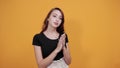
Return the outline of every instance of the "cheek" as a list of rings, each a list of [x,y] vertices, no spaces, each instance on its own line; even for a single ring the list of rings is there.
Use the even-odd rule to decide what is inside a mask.
[[[55,20],[55,18],[51,17],[49,19],[50,22],[54,22]]]
[[[59,22],[59,27],[61,25],[62,21],[61,19]]]
[[[51,16],[48,20],[50,23],[52,20]]]
[[[48,19],[49,19],[50,22],[52,18],[53,18],[51,14]]]

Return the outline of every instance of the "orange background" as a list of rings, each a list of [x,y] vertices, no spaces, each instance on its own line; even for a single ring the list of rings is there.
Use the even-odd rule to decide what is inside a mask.
[[[36,60],[35,59],[34,52],[32,44],[32,39],[34,35],[35,34],[40,32],[43,21],[50,9],[54,7],[60,7],[63,11],[65,15],[65,28],[67,35],[68,33],[69,40],[69,44],[72,58],[72,62],[70,66],[70,68],[120,68],[120,1],[118,0],[0,0],[0,68],[37,68]]]

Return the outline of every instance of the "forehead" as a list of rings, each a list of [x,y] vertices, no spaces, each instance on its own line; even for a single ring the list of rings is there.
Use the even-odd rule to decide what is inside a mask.
[[[53,10],[51,14],[59,15],[62,16],[61,12],[58,10]]]

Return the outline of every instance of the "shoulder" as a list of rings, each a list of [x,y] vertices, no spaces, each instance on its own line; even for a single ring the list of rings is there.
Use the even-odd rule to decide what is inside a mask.
[[[37,33],[33,36],[36,37],[40,36],[39,35],[39,33]]]
[[[39,36],[38,32],[37,35],[36,33],[33,37],[33,39],[37,39]]]
[[[67,43],[69,42],[67,33],[65,33],[66,37],[65,39]]]
[[[34,35],[33,38],[33,43],[31,44],[36,45],[41,45],[42,34],[40,33],[38,33]]]
[[[34,38],[38,38],[42,36],[44,34],[40,33],[36,33],[34,36]]]
[[[33,37],[33,41],[35,41],[39,39],[39,33],[35,34]]]
[[[37,41],[41,40],[43,36],[42,33],[36,33],[33,37],[33,41]]]

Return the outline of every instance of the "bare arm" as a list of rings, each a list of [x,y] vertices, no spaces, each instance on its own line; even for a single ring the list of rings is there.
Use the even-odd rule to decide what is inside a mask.
[[[44,59],[43,59],[42,55],[41,48],[40,46],[34,46],[34,50],[36,58],[37,64],[38,64],[38,68],[46,68],[49,64],[50,66],[50,64],[53,60],[57,54],[57,51],[53,51],[49,56]]]
[[[71,64],[71,59],[69,47],[67,42],[66,44],[66,48],[64,45],[63,50],[64,59],[67,65]]]
[[[34,46],[34,50],[36,58],[37,64],[38,64],[38,68],[45,68],[49,65],[50,65],[53,60],[56,56],[58,52],[60,52],[63,47],[62,43],[63,41],[61,40],[63,40],[65,35],[63,34],[60,38],[56,49],[47,57],[43,59],[42,53],[41,50],[41,46]]]

